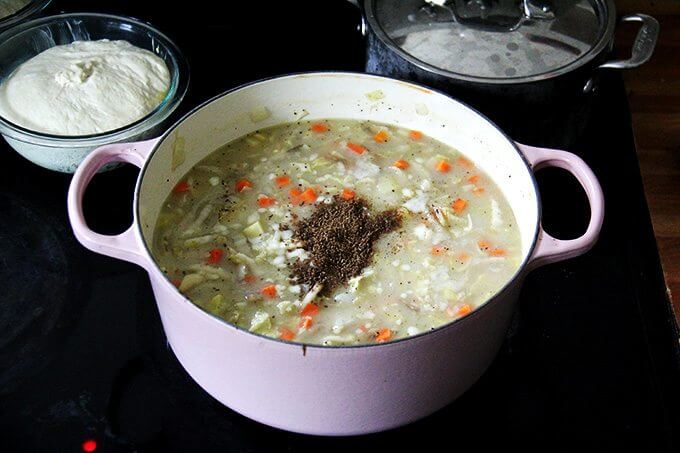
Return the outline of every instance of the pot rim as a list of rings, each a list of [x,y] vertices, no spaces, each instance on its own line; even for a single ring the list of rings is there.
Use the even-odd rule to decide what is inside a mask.
[[[304,349],[339,350],[394,346],[410,340],[419,340],[426,335],[443,333],[463,322],[468,321],[500,300],[509,290],[522,283],[522,278],[532,258],[538,242],[542,212],[542,204],[535,175],[530,163],[514,141],[498,126],[482,113],[467,104],[452,97],[441,91],[415,83],[385,76],[349,71],[306,71],[271,76],[244,83],[214,96],[199,104],[181,117],[159,137],[146,158],[137,178],[134,195],[133,207],[134,225],[148,262],[153,265],[153,271],[163,279],[165,284],[170,285],[175,293],[181,297],[183,302],[223,325],[236,331],[285,345]],[[512,146],[526,167],[535,195],[537,212],[531,244],[524,258],[516,271],[496,293],[468,315],[454,320],[435,328],[410,336],[383,343],[371,343],[352,345],[325,345],[287,341],[257,333],[235,325],[210,313],[197,305],[181,293],[161,270],[145,239],[141,228],[139,195],[142,181],[151,162],[160,145],[187,119],[206,106],[239,90],[279,79],[322,76],[326,75],[360,77],[378,79],[387,82],[409,85],[420,90],[424,89],[445,97],[450,101],[475,113],[500,133]]]
[[[370,28],[382,43],[387,46],[390,51],[394,52],[409,63],[424,71],[446,78],[481,84],[498,85],[514,85],[549,80],[580,68],[593,60],[605,50],[612,40],[616,26],[616,11],[614,0],[594,0],[594,2],[605,15],[606,23],[597,43],[588,50],[584,55],[568,64],[547,72],[531,76],[526,76],[503,78],[483,77],[460,74],[442,69],[418,59],[406,52],[389,37],[378,22],[373,11],[376,0],[363,0],[363,7],[360,12],[365,18]]]

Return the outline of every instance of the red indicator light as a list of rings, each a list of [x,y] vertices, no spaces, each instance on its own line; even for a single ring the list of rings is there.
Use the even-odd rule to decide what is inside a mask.
[[[85,440],[82,444],[82,449],[84,452],[89,453],[94,452],[97,448],[97,443],[96,441],[92,439],[87,439],[89,440]]]

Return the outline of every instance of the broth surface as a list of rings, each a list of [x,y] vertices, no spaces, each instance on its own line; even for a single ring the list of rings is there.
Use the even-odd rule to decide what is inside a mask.
[[[327,345],[349,345],[389,341],[428,331],[472,312],[505,285],[521,264],[521,243],[514,215],[499,188],[462,153],[417,131],[372,122],[336,119],[319,121],[289,123],[258,131],[217,149],[187,173],[163,205],[154,233],[153,254],[164,272],[191,301],[211,313],[245,329],[289,341]],[[308,272],[321,263],[325,249],[344,250],[323,241],[343,240],[342,228],[357,228],[354,221],[335,227],[320,223],[319,234],[329,229],[313,249],[300,238],[315,234],[308,221],[323,205],[329,211],[350,204],[365,206],[365,223],[389,212],[399,216],[395,226],[371,237],[369,264],[360,269],[332,268],[348,278],[330,287],[331,279],[301,281],[299,267],[306,266]],[[326,266],[340,266],[344,260],[340,260],[326,262]],[[320,222],[333,218],[326,214]]]

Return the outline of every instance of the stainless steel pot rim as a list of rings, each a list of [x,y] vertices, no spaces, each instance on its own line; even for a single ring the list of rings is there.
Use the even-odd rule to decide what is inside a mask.
[[[445,97],[478,115],[499,132],[512,146],[523,162],[530,178],[536,195],[537,213],[532,240],[527,253],[514,275],[491,297],[467,316],[457,319],[431,330],[407,337],[384,343],[349,345],[323,345],[286,341],[250,331],[230,323],[204,310],[177,291],[182,297],[183,303],[229,328],[270,341],[274,341],[287,346],[302,347],[304,352],[308,349],[335,350],[382,347],[400,345],[407,341],[418,340],[427,335],[442,334],[447,330],[476,317],[483,310],[488,310],[491,305],[496,303],[516,285],[521,285],[523,276],[537,244],[542,213],[542,206],[536,178],[529,162],[514,141],[501,129],[486,116],[474,108],[440,91],[411,82],[407,82],[385,76],[347,71],[313,71],[307,72],[290,73],[272,76],[245,83],[223,92],[196,106],[179,119],[159,137],[153,149],[145,160],[137,179],[134,196],[134,226],[149,260],[166,281],[168,285],[173,285],[162,271],[148,246],[141,229],[139,196],[141,185],[147,170],[160,144],[176,130],[184,121],[197,112],[212,103],[234,92],[273,80],[327,74],[370,78],[410,85],[419,89],[425,89]]]
[[[613,37],[616,26],[616,8],[613,0],[594,0],[601,16],[607,22],[603,24],[599,39],[593,47],[579,58],[566,65],[538,75],[500,78],[471,76],[448,71],[429,64],[406,52],[389,37],[378,22],[374,12],[374,7],[377,0],[364,0],[363,14],[368,23],[369,27],[382,43],[406,61],[424,71],[444,77],[473,83],[497,85],[509,85],[545,81],[573,71],[589,63],[607,50]]]

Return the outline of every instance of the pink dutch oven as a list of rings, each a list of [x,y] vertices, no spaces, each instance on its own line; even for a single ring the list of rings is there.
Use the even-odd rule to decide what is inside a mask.
[[[352,73],[306,73],[275,78],[246,85],[212,99],[191,112],[158,139],[135,143],[106,145],[92,152],[76,170],[68,195],[69,216],[76,237],[88,249],[140,265],[148,272],[167,338],[180,363],[203,389],[228,407],[254,420],[290,431],[321,435],[355,435],[385,430],[413,422],[449,404],[470,387],[489,366],[504,340],[524,277],[535,267],[584,254],[596,242],[603,220],[604,201],[600,185],[591,170],[580,158],[567,152],[516,144],[484,117],[462,103],[421,86],[384,77]],[[164,199],[187,171],[218,147],[255,130],[304,117],[308,120],[323,118],[348,118],[383,122],[421,131],[464,152],[492,177],[505,194],[515,214],[521,234],[523,263],[517,273],[496,295],[470,315],[432,331],[390,343],[345,347],[325,347],[285,342],[247,332],[209,314],[186,299],[163,274],[149,252],[155,221]],[[102,166],[115,161],[131,163],[141,168],[134,195],[134,222],[126,232],[113,237],[90,231],[83,216],[82,197],[89,182]],[[558,240],[541,229],[539,197],[533,171],[546,166],[560,167],[572,173],[584,188],[590,202],[591,216],[586,233],[576,240]],[[248,112],[265,108],[271,115],[254,123]],[[383,99],[371,100],[365,94],[380,91]]]

